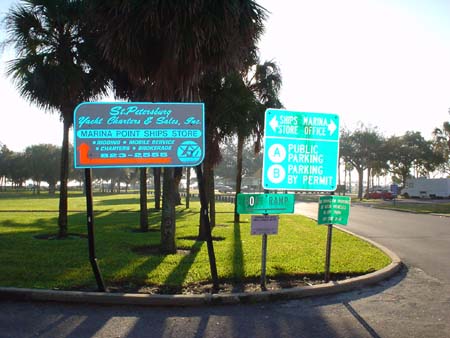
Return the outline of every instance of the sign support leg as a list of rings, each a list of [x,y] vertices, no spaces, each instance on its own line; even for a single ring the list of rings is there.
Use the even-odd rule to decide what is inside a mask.
[[[267,247],[267,235],[265,232],[262,236],[262,250],[261,269],[261,288],[264,292],[265,291],[267,290],[266,285],[266,267]]]
[[[327,283],[330,281],[330,269],[331,255],[332,235],[333,224],[328,224],[327,242],[326,247],[326,252],[325,271],[324,282]]]
[[[85,169],[85,183],[86,195],[87,217],[88,243],[89,251],[89,258],[98,287],[98,291],[105,292],[106,288],[99,268],[97,263],[97,259],[95,255],[95,249],[94,226],[93,204],[92,187],[92,176],[91,169]]]
[[[201,205],[201,216],[206,226],[206,238],[210,268],[212,278],[213,282],[213,290],[216,291],[219,289],[218,275],[214,250],[210,222],[208,214],[208,206],[203,175],[201,165],[195,166],[199,188],[200,201]]]

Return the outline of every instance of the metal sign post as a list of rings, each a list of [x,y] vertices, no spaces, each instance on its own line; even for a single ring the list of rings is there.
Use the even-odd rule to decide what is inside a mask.
[[[278,234],[278,216],[270,216],[266,214],[261,216],[252,216],[251,221],[251,235],[262,235],[262,247],[261,270],[261,289],[265,291],[266,289],[266,273],[267,251],[267,234]]]
[[[88,243],[89,249],[89,258],[97,284],[99,292],[105,292],[106,288],[98,265],[96,256],[95,251],[94,223],[93,205],[92,184],[92,176],[91,169],[85,169],[85,183],[86,195],[87,217]]]
[[[326,224],[328,228],[327,235],[325,267],[324,279],[325,283],[328,283],[330,279],[330,268],[333,224],[347,225],[348,221],[351,199],[347,196],[340,196],[330,195],[328,196],[319,196],[319,202],[318,215],[317,220],[318,224]]]
[[[213,282],[213,288],[216,292],[219,288],[218,274],[217,269],[214,249],[211,231],[211,226],[208,214],[208,204],[206,195],[206,191],[202,169],[201,164],[195,167],[199,187],[199,191],[201,207],[201,216],[206,226],[206,238],[208,254],[209,261],[210,265],[210,269]]]
[[[264,215],[252,216],[251,221],[251,235],[262,235],[261,269],[261,279],[260,284],[263,291],[267,290],[266,285],[267,239],[268,234],[278,234],[278,216],[269,216],[269,214],[294,213],[295,195],[291,194],[270,194],[266,192],[263,194],[237,194],[237,212],[240,214],[262,214]]]
[[[267,290],[266,285],[266,268],[267,248],[267,235],[265,232],[262,236],[262,250],[261,269],[261,283],[260,281],[261,288],[264,292],[265,291]]]
[[[330,273],[331,255],[332,235],[333,224],[328,224],[327,240],[326,249],[326,253],[325,270],[324,279],[325,283],[328,283],[330,279]]]
[[[204,158],[205,140],[204,103],[173,103],[121,102],[85,102],[78,105],[74,111],[74,168],[85,168],[86,187],[87,221],[89,240],[89,258],[100,291],[105,291],[104,283],[97,262],[95,254],[94,227],[94,220],[92,200],[92,189],[91,168],[152,167],[186,167],[199,166]],[[214,286],[218,287],[217,274],[210,230],[209,227],[208,252],[210,257]],[[207,213],[204,207],[205,203],[202,198],[202,212]]]

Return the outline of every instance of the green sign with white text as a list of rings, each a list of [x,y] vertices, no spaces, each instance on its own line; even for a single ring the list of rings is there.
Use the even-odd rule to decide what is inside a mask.
[[[263,171],[262,183],[264,189],[275,190],[322,191],[334,191],[337,186],[337,177],[339,141],[339,116],[335,114],[290,111],[278,109],[267,109],[265,115],[264,144]]]
[[[318,218],[317,220],[318,224],[333,224],[346,225],[348,224],[348,220],[351,201],[350,197],[346,196],[337,196],[332,195],[328,196],[319,196]]]
[[[237,194],[237,212],[240,214],[277,214],[292,213],[294,212],[295,196],[294,194]]]

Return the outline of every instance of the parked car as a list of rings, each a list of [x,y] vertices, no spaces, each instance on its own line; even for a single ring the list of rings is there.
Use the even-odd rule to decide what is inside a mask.
[[[221,184],[217,184],[215,187],[216,190],[222,193],[227,193],[232,192],[235,190],[231,187],[226,185]]]
[[[375,191],[371,191],[365,194],[364,198],[369,199],[376,199],[391,200],[395,197],[394,196],[390,191],[386,190],[373,190]]]

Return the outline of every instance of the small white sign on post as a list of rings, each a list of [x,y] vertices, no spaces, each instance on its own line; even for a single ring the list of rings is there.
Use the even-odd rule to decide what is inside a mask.
[[[279,233],[278,232],[278,223],[279,217],[276,215],[253,215],[251,218],[251,235],[275,234]]]

